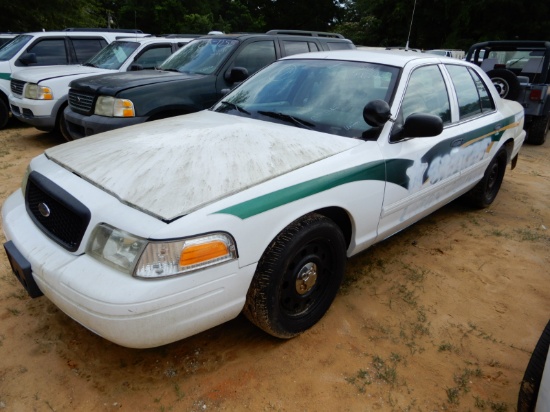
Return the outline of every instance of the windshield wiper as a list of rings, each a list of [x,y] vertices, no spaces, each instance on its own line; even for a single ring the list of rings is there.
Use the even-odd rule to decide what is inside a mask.
[[[310,129],[315,128],[314,124],[299,118],[283,113],[279,112],[265,111],[258,111],[259,114],[270,117],[283,120],[291,123],[295,125],[303,128]]]
[[[227,101],[221,101],[222,104],[229,106],[238,111],[249,115],[251,114],[250,112],[234,103]]]
[[[92,67],[96,68],[98,67],[94,64],[90,63],[86,62],[88,63],[84,63],[83,66]]]

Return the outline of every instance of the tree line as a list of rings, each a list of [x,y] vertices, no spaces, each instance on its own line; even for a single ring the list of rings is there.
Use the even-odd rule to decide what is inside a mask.
[[[550,33],[550,2],[511,0],[286,0],[48,0],[27,0],[20,2],[9,0],[0,0],[0,32],[7,31],[18,32],[62,29],[68,27],[105,27],[131,29],[139,29],[146,33],[158,35],[175,33],[202,34],[215,30],[226,32],[264,32],[271,29],[293,29],[340,32],[358,45],[373,46],[405,46],[408,40],[410,47],[423,49],[442,48],[466,49],[475,42],[486,40],[519,39],[546,40]]]

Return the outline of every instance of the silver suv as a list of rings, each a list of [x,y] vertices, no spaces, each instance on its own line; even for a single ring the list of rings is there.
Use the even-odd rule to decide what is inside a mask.
[[[119,38],[131,36],[136,37],[142,37],[147,36],[138,30],[81,29],[67,29],[63,31],[37,32],[20,34],[0,48],[0,129],[5,127],[9,119],[9,109],[8,98],[10,91],[10,81],[12,73],[26,67],[78,64],[85,62],[108,44]]]

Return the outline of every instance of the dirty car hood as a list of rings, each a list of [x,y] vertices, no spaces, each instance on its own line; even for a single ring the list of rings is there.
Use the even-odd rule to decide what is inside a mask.
[[[48,149],[45,156],[117,197],[123,202],[164,220],[170,220],[189,213],[215,201],[358,145],[362,141],[297,128],[283,125],[208,111],[171,118],[107,132]]]
[[[55,78],[79,75],[94,75],[111,72],[112,70],[98,68],[80,65],[68,65],[64,66],[55,66],[52,70],[52,66],[26,68],[19,70],[15,76],[16,79],[22,80],[27,82],[36,83]]]

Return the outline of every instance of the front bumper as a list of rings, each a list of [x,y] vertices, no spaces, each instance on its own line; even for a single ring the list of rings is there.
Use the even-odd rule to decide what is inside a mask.
[[[32,276],[42,293],[71,318],[104,338],[123,346],[135,348],[155,347],[179,340],[208,329],[236,317],[241,311],[245,301],[247,289],[254,272],[256,265],[239,268],[238,260],[188,275],[158,280],[141,280],[118,271],[84,254],[78,255],[69,252],[54,243],[38,229],[27,214],[22,194],[19,190],[7,199],[2,209],[3,228],[7,239],[30,264]]]
[[[40,130],[49,131],[54,130],[56,123],[57,113],[57,109],[61,104],[55,100],[33,100],[15,97],[11,94],[9,98],[10,105],[10,109],[14,117],[23,122],[31,125]]]
[[[143,123],[148,119],[144,117],[120,118],[114,118],[95,115],[88,116],[75,112],[69,107],[67,107],[64,113],[69,134],[73,139],[77,139],[112,130],[132,125]]]

